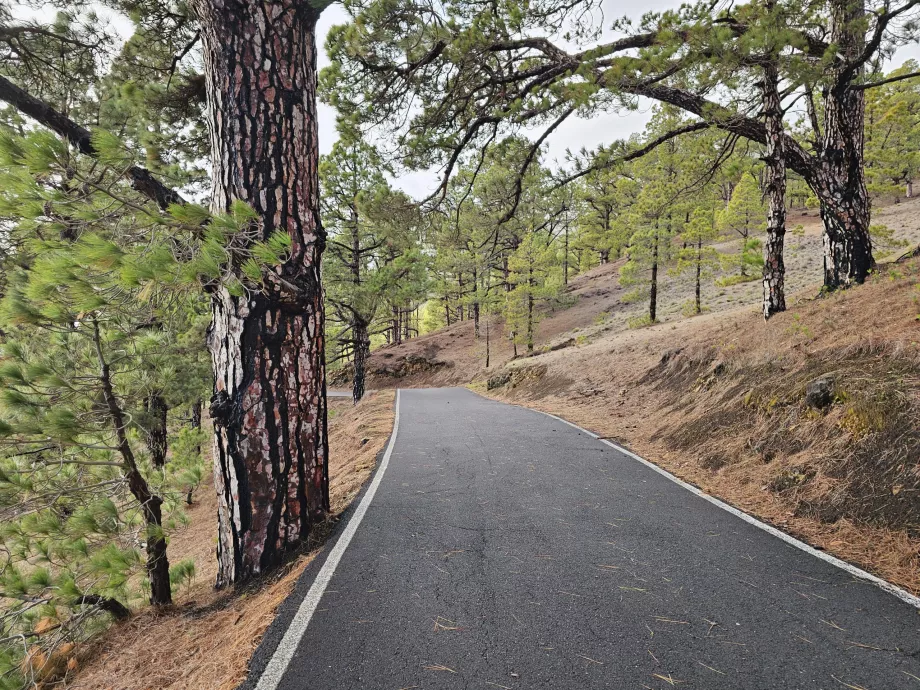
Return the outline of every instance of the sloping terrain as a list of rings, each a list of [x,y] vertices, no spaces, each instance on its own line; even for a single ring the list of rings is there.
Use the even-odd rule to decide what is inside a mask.
[[[498,318],[482,317],[480,338],[475,339],[472,321],[462,321],[442,330],[396,345],[381,347],[373,351],[368,364],[368,385],[372,387],[442,385],[464,383],[485,372],[485,329],[489,319],[490,368],[495,369],[513,357],[513,349]],[[559,346],[570,340],[581,342],[608,334],[626,331],[630,320],[647,313],[647,301],[625,303],[624,296],[629,292],[617,282],[622,259],[593,269],[571,279],[558,307],[544,310],[536,329],[536,350]],[[821,225],[816,210],[789,214],[785,254],[787,291],[793,303],[798,299],[809,298],[818,293],[821,279],[822,255]],[[878,248],[878,254],[895,256],[920,243],[920,201],[919,197],[879,208],[874,212],[873,221],[888,227],[901,246],[893,249]],[[704,316],[732,310],[744,305],[759,306],[762,290],[759,279],[721,288],[711,279],[703,284]],[[684,308],[694,293],[690,276],[675,276],[662,269],[660,276],[658,318],[662,323],[684,320]],[[730,254],[738,243],[728,238],[717,246],[719,250]],[[342,376],[336,383],[344,384],[348,377]]]
[[[397,347],[380,348],[371,359],[372,386],[469,384],[481,392],[558,414],[632,448],[681,477],[778,526],[909,589],[920,592],[920,410],[920,259],[884,264],[865,286],[820,296],[820,229],[814,216],[804,216],[804,230],[791,233],[787,244],[789,311],[765,323],[759,313],[759,281],[724,288],[708,285],[704,299],[712,311],[689,319],[679,314],[688,287],[672,276],[664,277],[660,312],[664,322],[644,329],[628,329],[627,320],[644,309],[645,304],[622,304],[616,264],[599,267],[571,281],[567,297],[572,306],[545,315],[538,328],[537,355],[513,359],[510,346],[495,323],[490,330],[492,367],[484,369],[484,336],[474,340],[472,323],[464,322]],[[875,216],[911,247],[920,242],[920,204],[915,200],[880,209]]]
[[[799,298],[791,310],[765,323],[755,309],[745,308],[599,338],[587,344],[512,363],[498,376],[492,374],[493,395],[555,413],[629,447],[685,479],[785,529],[914,591],[920,591],[920,412],[920,262],[916,259],[888,268],[864,286],[817,299]],[[478,377],[473,386],[486,392],[487,377]]]
[[[189,526],[172,536],[168,553],[174,562],[191,557],[197,564],[194,584],[176,593],[176,605],[162,614],[146,608],[126,622],[113,625],[95,644],[80,655],[80,667],[64,684],[69,688],[108,690],[214,690],[235,688],[244,677],[249,659],[281,602],[289,595],[303,570],[315,554],[315,550],[295,558],[289,565],[238,591],[216,592],[212,586],[216,578],[216,496],[210,481],[196,492],[196,503],[188,512]],[[376,459],[391,431],[393,420],[393,393],[384,391],[369,394],[357,407],[348,399],[331,398],[329,428],[330,450],[330,490],[333,516],[338,515],[349,505],[375,467]]]

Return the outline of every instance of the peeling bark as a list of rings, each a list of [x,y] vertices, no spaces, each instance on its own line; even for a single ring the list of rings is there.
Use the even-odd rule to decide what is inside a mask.
[[[763,286],[762,312],[766,320],[772,315],[786,310],[784,287],[784,240],[786,229],[785,195],[786,191],[786,172],[783,148],[783,114],[779,86],[779,75],[776,63],[771,60],[764,65],[763,99],[764,120],[767,134],[765,162],[765,189],[768,203],[767,238],[764,249]]]
[[[285,263],[267,272],[261,291],[237,298],[220,286],[212,294],[212,323],[208,336],[215,376],[215,389],[210,408],[215,430],[215,483],[219,496],[218,587],[240,582],[275,565],[306,538],[313,523],[322,519],[329,508],[323,310],[319,268],[324,236],[319,217],[315,26],[319,11],[295,0],[197,0],[195,7],[201,26],[212,152],[212,210],[223,211],[237,198],[249,203],[257,213],[259,235],[264,238],[279,230],[291,237],[291,252]]]
[[[825,90],[824,136],[819,171],[814,188],[820,202],[820,212],[824,225],[824,259],[825,287],[836,288],[864,282],[875,266],[869,232],[871,205],[865,182],[864,159],[864,90],[851,88],[851,79],[863,75],[862,67],[854,75],[848,66],[841,66],[834,71],[832,85]],[[848,65],[864,51],[865,38],[861,24],[865,11],[864,0],[836,0],[832,6],[831,39],[844,59],[839,64]]]

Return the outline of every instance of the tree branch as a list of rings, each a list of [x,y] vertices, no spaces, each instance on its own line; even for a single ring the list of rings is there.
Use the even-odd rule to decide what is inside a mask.
[[[887,84],[909,79],[920,77],[920,71],[910,73],[887,78],[875,82],[853,85],[850,88],[854,90],[865,90],[881,86]]]
[[[68,140],[77,150],[84,154],[96,158],[98,154],[91,140],[91,132],[56,110],[48,104],[33,96],[4,77],[0,76],[0,100],[8,103],[24,114]],[[166,186],[154,177],[150,171],[137,165],[132,165],[123,172],[135,190],[156,203],[162,210],[173,204],[185,204],[185,200],[174,190]]]
[[[644,146],[612,159],[594,164],[585,169],[566,177],[553,186],[553,190],[564,186],[593,172],[608,168],[616,164],[633,160],[642,157],[668,141],[681,135],[707,129],[713,126],[710,122],[696,122],[672,130],[650,141]]]

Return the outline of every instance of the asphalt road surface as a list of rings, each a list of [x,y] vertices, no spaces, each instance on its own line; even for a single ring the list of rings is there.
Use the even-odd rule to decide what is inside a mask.
[[[539,413],[489,401],[463,389],[401,390],[399,431],[378,490],[328,584],[283,673],[263,679],[261,688],[290,690],[521,689],[809,689],[920,690],[920,612],[910,604],[741,520],[620,452],[563,423]],[[323,561],[314,561],[254,657],[249,687],[254,687]]]

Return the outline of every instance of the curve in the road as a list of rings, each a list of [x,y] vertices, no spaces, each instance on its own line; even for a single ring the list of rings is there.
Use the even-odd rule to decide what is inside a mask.
[[[406,688],[553,688],[686,688],[771,690],[809,688],[920,689],[920,617],[913,596],[815,550],[684,483],[650,463],[559,418],[481,398],[464,389],[399,391],[394,431],[372,481],[341,522],[334,546],[310,565],[255,654],[246,687],[261,690],[398,690]]]

